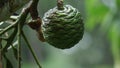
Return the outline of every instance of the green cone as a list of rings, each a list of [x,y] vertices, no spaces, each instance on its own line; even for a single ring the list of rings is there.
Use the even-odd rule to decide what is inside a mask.
[[[55,8],[48,10],[50,11],[46,12],[44,16],[42,21],[43,21],[42,25],[42,29],[43,35],[46,41],[47,42],[51,45],[58,48],[63,49],[71,48],[72,47],[76,44],[82,39],[84,31],[84,26],[82,18],[81,20],[81,15],[79,11],[75,8],[71,7],[73,6],[68,5],[64,5],[64,9],[62,10],[58,10],[56,6]]]

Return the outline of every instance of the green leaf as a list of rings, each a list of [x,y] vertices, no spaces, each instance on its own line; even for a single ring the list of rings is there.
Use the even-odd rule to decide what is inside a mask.
[[[13,66],[9,59],[6,59],[6,68],[13,68]]]
[[[86,18],[87,16],[86,23],[87,24],[85,24],[87,28],[91,30],[94,29],[95,26],[101,23],[105,16],[108,11],[108,9],[101,1],[97,0],[89,0],[91,1],[86,1],[86,10],[87,14]]]
[[[13,66],[9,59],[5,56],[7,55],[4,55],[4,57],[6,61],[6,68],[13,68]]]
[[[120,10],[120,0],[116,0],[116,2],[118,10]]]
[[[109,8],[109,11],[113,12],[114,13],[115,13],[117,8],[116,5],[116,0],[102,0],[102,2],[103,2],[105,6]],[[113,11],[113,9],[114,9],[114,10]]]
[[[7,49],[12,43],[17,33],[17,29],[14,30],[14,31],[8,39],[7,43],[3,50],[5,53],[7,50]]]
[[[12,47],[14,55],[14,56],[16,59],[17,61],[18,57],[18,52],[17,47],[16,49],[13,45]]]
[[[120,24],[118,19],[117,22],[116,20],[110,29],[109,33],[109,37],[111,41],[112,46],[111,46],[113,57],[114,55],[114,59],[120,62],[120,33],[119,28]]]
[[[105,15],[104,19],[103,19],[101,24],[99,25],[101,25],[100,29],[103,33],[107,33],[111,26],[112,26],[113,22],[114,14],[113,14],[110,12],[109,12]]]

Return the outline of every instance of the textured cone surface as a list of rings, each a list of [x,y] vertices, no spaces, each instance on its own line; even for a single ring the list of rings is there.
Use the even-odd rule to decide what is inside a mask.
[[[43,18],[42,29],[43,35],[46,41],[47,42],[53,46],[61,49],[65,49],[70,48],[74,46],[76,44],[82,39],[84,31],[84,26],[83,21],[82,21],[80,12],[76,9],[69,5],[65,5],[63,10],[58,10],[56,6],[55,8],[48,10],[50,11],[46,12]]]

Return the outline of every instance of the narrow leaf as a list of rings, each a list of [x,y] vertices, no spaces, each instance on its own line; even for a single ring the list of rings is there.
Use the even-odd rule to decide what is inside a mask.
[[[6,52],[8,48],[10,45],[10,43],[11,45],[17,33],[17,29],[14,30],[14,31],[8,39],[7,43],[3,50],[3,52]]]
[[[13,66],[9,59],[4,55],[4,57],[6,61],[6,68],[13,68]]]
[[[16,59],[17,61],[18,57],[18,52],[17,48],[15,48],[12,44],[12,48],[13,50],[14,56]]]

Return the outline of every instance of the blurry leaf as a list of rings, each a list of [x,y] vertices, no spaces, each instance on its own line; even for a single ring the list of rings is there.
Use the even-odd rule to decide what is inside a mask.
[[[86,8],[87,16],[86,25],[88,29],[93,29],[97,24],[101,23],[104,18],[105,14],[108,12],[108,8],[102,4],[99,0],[92,0],[90,1],[86,1]]]
[[[116,0],[117,7],[120,11],[120,0]]]
[[[113,55],[115,59],[118,59],[116,60],[120,61],[120,42],[119,44],[120,40],[120,30],[119,32],[120,27],[118,26],[120,26],[119,19],[117,22],[116,20],[110,29],[109,33],[110,31],[109,36],[109,37],[111,41],[112,47],[111,45]]]
[[[115,13],[117,8],[116,5],[116,0],[102,0],[102,1],[110,10],[110,11]],[[114,9],[114,10],[113,11],[113,9]]]
[[[6,67],[7,68],[13,68],[13,67],[10,61],[8,60],[10,59],[6,59],[6,64],[7,62]]]
[[[112,25],[113,24],[115,23],[112,23],[113,21],[114,14],[110,13],[112,12],[108,12],[105,16],[101,24],[100,30],[104,33],[108,32],[108,31]]]
[[[17,47],[16,49],[13,45],[12,47],[14,55],[14,56],[16,59],[17,61],[18,57],[18,52]]]
[[[13,68],[13,66],[9,59],[4,55],[4,57],[6,61],[6,68]]]

